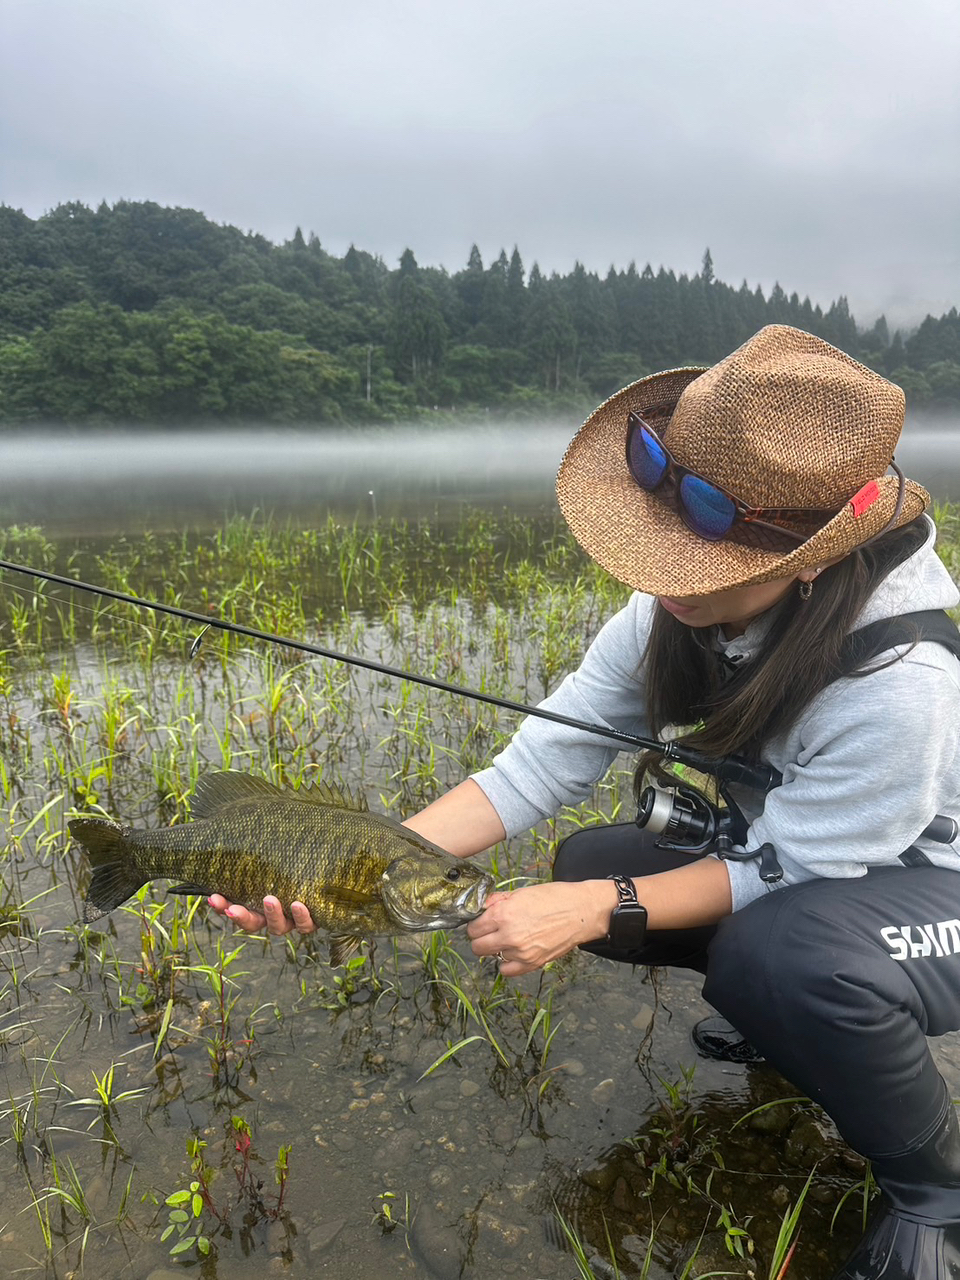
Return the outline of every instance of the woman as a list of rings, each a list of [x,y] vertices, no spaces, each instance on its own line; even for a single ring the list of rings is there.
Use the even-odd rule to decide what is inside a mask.
[[[886,475],[904,418],[902,391],[813,335],[770,325],[715,367],[654,374],[618,393],[592,413],[567,450],[558,479],[559,504],[575,536],[594,560],[637,591],[545,705],[572,717],[638,734],[672,735],[712,756],[735,754],[765,761],[783,776],[767,795],[737,794],[749,827],[730,858],[662,850],[632,824],[585,830],[560,846],[553,881],[491,896],[484,914],[467,927],[475,955],[496,956],[506,977],[530,972],[579,945],[630,962],[683,964],[706,972],[705,996],[742,1035],[700,1030],[700,1048],[717,1056],[762,1055],[831,1115],[848,1143],[872,1161],[884,1208],[837,1279],[960,1277],[960,1141],[955,1110],[924,1039],[960,1027],[960,847],[921,835],[936,815],[960,819],[960,663],[946,645],[925,640],[887,650],[851,673],[844,638],[878,619],[955,606],[960,596],[934,552],[927,493],[900,474]],[[457,855],[470,856],[585,797],[617,753],[604,739],[530,717],[494,763],[409,820],[409,825]],[[264,901],[264,918],[214,898],[210,902],[245,928],[313,928],[305,908],[293,903],[291,926],[275,898]],[[766,846],[783,872],[780,880],[761,879],[755,852]]]

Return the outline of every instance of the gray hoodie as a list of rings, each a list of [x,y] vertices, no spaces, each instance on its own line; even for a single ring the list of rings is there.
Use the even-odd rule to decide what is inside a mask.
[[[786,733],[769,744],[764,755],[783,775],[782,785],[766,795],[737,793],[750,825],[746,849],[772,842],[785,875],[777,887],[760,881],[756,861],[727,863],[735,911],[771,889],[818,877],[854,878],[876,865],[898,865],[898,855],[915,841],[935,865],[960,871],[960,840],[952,847],[917,838],[936,813],[960,819],[960,662],[941,645],[924,641],[912,649],[900,648],[901,659],[863,677],[840,679],[821,692]],[[508,835],[518,834],[567,805],[583,802],[617,756],[617,747],[597,736],[529,716],[489,768],[473,776],[498,812]],[[648,737],[641,666],[656,601],[636,592],[625,607],[604,625],[580,664],[541,706],[589,722]],[[871,597],[856,626],[917,610],[956,607],[960,594],[934,550],[935,530],[930,521],[927,543],[890,574]],[[742,636],[718,643],[730,660],[747,660],[756,651],[765,628],[761,617]],[[816,608],[816,594],[806,607]]]

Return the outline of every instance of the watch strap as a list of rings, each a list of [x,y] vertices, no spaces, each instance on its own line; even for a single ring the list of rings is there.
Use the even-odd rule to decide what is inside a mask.
[[[620,874],[615,874],[608,877],[615,885],[618,895],[618,906],[628,904],[639,904],[634,882],[627,876]]]

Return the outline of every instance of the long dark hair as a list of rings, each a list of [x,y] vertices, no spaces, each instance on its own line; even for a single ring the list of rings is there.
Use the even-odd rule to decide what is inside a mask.
[[[759,653],[724,680],[719,656],[712,647],[714,628],[691,628],[657,605],[645,655],[645,690],[651,729],[659,736],[667,726],[701,725],[679,740],[713,756],[736,754],[756,758],[764,744],[787,730],[816,696],[840,674],[841,644],[870,597],[885,577],[923,544],[929,530],[922,516],[862,548],[858,548],[817,577],[813,600],[803,601],[793,589],[769,611],[769,625]],[[638,778],[655,760],[646,752],[638,767]]]

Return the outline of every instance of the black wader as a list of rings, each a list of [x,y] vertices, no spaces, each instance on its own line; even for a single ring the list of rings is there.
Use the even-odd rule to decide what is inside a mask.
[[[848,1144],[872,1161],[873,1173],[888,1203],[837,1280],[943,1280],[960,1276],[960,1144],[955,1109],[925,1039],[960,1028],[960,873],[928,866],[879,868],[858,879],[819,879],[775,890],[712,927],[648,932],[648,943],[637,952],[616,953],[599,943],[584,949],[624,963],[686,967],[705,974],[704,995],[788,1080],[825,1109]],[[558,848],[553,878],[568,881],[602,878],[615,872],[639,878],[685,864],[691,856],[654,847],[653,838],[632,824],[587,828],[568,837]]]

